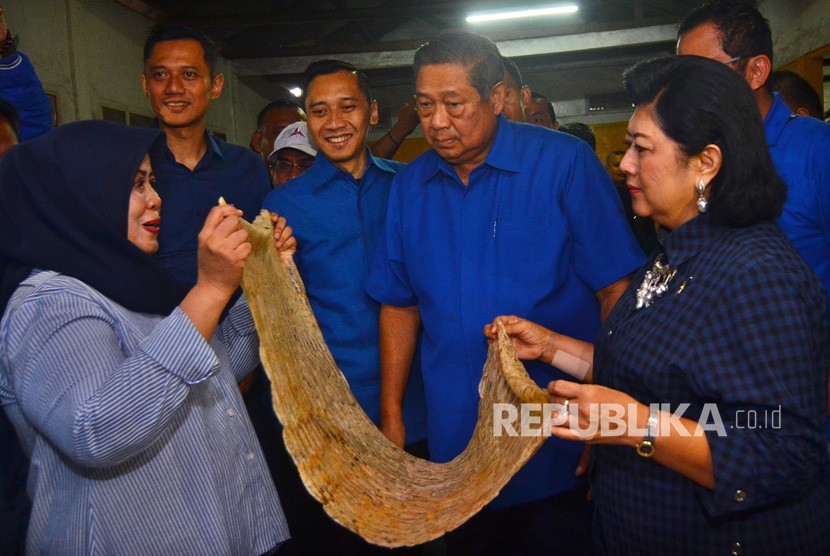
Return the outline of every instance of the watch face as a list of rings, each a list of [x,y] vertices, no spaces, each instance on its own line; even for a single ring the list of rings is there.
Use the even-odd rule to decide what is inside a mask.
[[[638,444],[637,450],[638,454],[643,457],[649,457],[653,456],[654,452],[654,447],[652,442],[648,440],[644,440],[639,446]]]

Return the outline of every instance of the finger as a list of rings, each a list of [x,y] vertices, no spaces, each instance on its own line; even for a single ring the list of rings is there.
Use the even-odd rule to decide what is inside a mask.
[[[217,224],[214,230],[215,234],[223,238],[228,237],[235,232],[243,229],[242,224],[241,211],[237,212],[234,212],[224,215],[223,219]]]
[[[279,234],[275,236],[276,240],[280,243],[285,242],[292,237],[293,233],[292,227],[283,224],[284,227],[280,230]]]
[[[229,249],[234,250],[238,249],[242,245],[246,244],[251,245],[248,241],[248,233],[243,227],[230,232],[223,240],[223,242]]]
[[[252,245],[246,241],[235,248],[234,253],[237,258],[237,262],[244,262],[249,257],[252,252]]]
[[[227,218],[235,215],[237,219],[241,217],[243,213],[242,211],[230,205],[219,206],[217,205],[210,210],[205,222],[205,227],[215,228]]]
[[[548,389],[549,396],[553,396],[563,400],[566,399],[573,399],[578,398],[584,387],[584,385],[574,382],[563,380],[558,380],[548,383]]]
[[[530,327],[528,321],[525,320],[513,315],[502,318],[502,322],[508,335],[513,336],[518,336],[527,331]]]
[[[559,438],[564,440],[573,441],[585,442],[587,439],[583,436],[578,435],[576,432],[569,427],[552,426],[550,431],[552,436]]]
[[[484,333],[493,338],[497,335],[498,331],[498,323],[501,322],[510,336],[510,332],[508,326],[514,323],[518,320],[518,317],[511,315],[501,315],[494,318],[492,322],[488,325],[490,330]]]
[[[296,250],[297,245],[297,241],[295,237],[291,236],[286,239],[280,239],[276,241],[276,246],[279,250],[283,251],[290,250]]]
[[[279,217],[273,218],[272,216],[272,221],[274,232],[274,238],[278,237],[282,233],[286,226],[286,219],[283,217]]]

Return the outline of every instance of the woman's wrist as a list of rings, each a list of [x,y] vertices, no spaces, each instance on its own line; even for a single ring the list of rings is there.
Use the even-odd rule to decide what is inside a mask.
[[[558,333],[549,330],[540,359],[542,361],[548,364],[553,365],[555,355],[558,350]]]

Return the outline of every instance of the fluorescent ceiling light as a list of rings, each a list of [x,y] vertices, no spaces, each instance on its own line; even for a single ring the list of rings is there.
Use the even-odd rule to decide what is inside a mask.
[[[564,15],[576,13],[578,10],[578,6],[574,4],[562,5],[543,8],[533,8],[513,11],[473,14],[469,15],[465,20],[469,23],[478,23],[509,19],[513,19],[540,16],[553,15]]]
[[[296,97],[301,97],[303,92],[302,89],[298,87],[295,87],[291,89],[290,88],[289,92]]]

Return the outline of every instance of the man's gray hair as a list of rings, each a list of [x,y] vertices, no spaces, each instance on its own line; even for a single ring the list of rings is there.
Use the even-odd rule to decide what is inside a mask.
[[[414,74],[416,80],[421,67],[428,65],[447,64],[460,65],[468,70],[471,85],[477,90],[484,101],[489,99],[491,90],[496,84],[504,79],[505,70],[501,55],[495,44],[488,38],[471,32],[454,30],[440,34],[437,38],[423,45],[416,51],[414,61]]]

